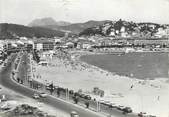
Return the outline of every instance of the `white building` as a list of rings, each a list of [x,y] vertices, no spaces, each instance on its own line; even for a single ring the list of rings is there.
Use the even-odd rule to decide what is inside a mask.
[[[124,32],[123,33],[125,32],[125,28],[126,27],[122,26],[120,32]]]
[[[84,43],[82,46],[83,49],[90,49],[91,47],[91,45],[87,43]]]
[[[43,50],[43,44],[42,43],[38,43],[36,46],[36,49],[39,50]]]
[[[4,48],[3,49],[4,45],[3,41],[0,41],[0,50],[1,52]]]
[[[61,43],[61,39],[55,39],[55,41],[53,42],[57,43]]]
[[[115,36],[115,32],[113,31],[111,31],[109,35],[111,36]]]
[[[66,45],[68,47],[72,47],[73,48],[74,47],[74,43],[72,42],[67,42]]]
[[[161,28],[159,28],[157,33],[154,35],[159,38],[160,38],[165,35],[166,35],[166,31]]]

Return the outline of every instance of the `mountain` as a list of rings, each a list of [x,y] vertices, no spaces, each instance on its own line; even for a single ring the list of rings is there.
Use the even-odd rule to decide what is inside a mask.
[[[124,21],[120,19],[121,20],[115,21],[108,21],[101,25],[88,28],[79,33],[80,36],[85,35],[85,36],[98,35],[106,36],[123,37],[144,37],[159,36],[169,35],[167,34],[169,31],[169,26],[167,25],[162,25],[154,23],[136,23],[132,22]]]
[[[66,26],[71,24],[71,23],[63,21],[60,21],[56,22],[53,18],[49,17],[46,18],[36,19],[32,21],[32,22],[28,24],[28,26],[33,27],[40,27],[51,26],[55,25],[56,26]]]
[[[56,25],[59,26],[67,26],[71,24],[71,23],[64,21],[60,21],[56,22]]]
[[[94,21],[93,20],[83,23],[77,23],[66,26],[61,26],[54,29],[57,29],[67,31],[69,31],[73,33],[78,34],[85,29],[91,27],[104,24],[106,21]]]
[[[29,38],[36,37],[50,37],[59,36],[61,37],[65,35],[65,33],[61,31],[57,31],[55,30],[49,29],[38,27],[29,27],[21,25],[14,24],[2,23],[0,25],[0,39],[9,39],[19,37],[31,37]]]
[[[58,22],[55,22],[54,24],[53,19],[51,22],[53,22],[53,23],[44,23],[45,22],[41,20],[43,19],[39,20],[35,20],[28,25],[32,27],[38,27],[36,26],[41,27],[52,29],[55,30],[60,30],[66,32],[70,32],[76,34],[78,34],[85,29],[91,27],[104,24],[106,21],[93,21],[93,20],[83,23],[77,23],[71,24],[67,22],[62,21]],[[40,24],[42,25],[37,25]],[[49,19],[51,20],[51,18]],[[42,21],[43,23],[41,23]]]

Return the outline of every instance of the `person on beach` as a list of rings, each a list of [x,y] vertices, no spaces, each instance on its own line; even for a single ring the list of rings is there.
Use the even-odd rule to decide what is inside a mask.
[[[160,98],[160,97],[159,95],[157,98],[158,102]]]
[[[131,89],[133,89],[134,85],[132,84],[130,88]]]

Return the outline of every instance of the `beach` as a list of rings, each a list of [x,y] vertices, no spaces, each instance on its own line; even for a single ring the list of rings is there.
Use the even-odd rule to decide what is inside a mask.
[[[40,58],[44,59],[48,62],[48,66],[44,66],[33,63],[36,69],[34,73],[34,78],[40,82],[45,83],[49,83],[53,82],[57,86],[68,88],[77,91],[82,88],[83,93],[90,94],[94,98],[101,101],[102,100],[108,101],[113,103],[116,105],[128,106],[132,108],[134,112],[138,113],[141,112],[145,112],[148,114],[155,115],[158,117],[167,117],[169,112],[168,110],[169,106],[169,82],[167,78],[160,78],[152,80],[144,79],[130,78],[127,76],[118,75],[114,73],[107,71],[95,66],[86,63],[79,60],[79,56],[87,54],[81,53],[76,53],[64,52],[56,51],[54,55],[49,57],[44,56]],[[98,88],[105,91],[104,97],[100,97],[93,94],[92,91],[94,87],[100,87]]]

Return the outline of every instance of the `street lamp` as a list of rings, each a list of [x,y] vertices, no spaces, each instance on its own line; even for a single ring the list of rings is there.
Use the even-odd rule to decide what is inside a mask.
[[[98,112],[101,111],[100,106],[100,102],[99,101],[95,102],[97,103],[97,110]]]

